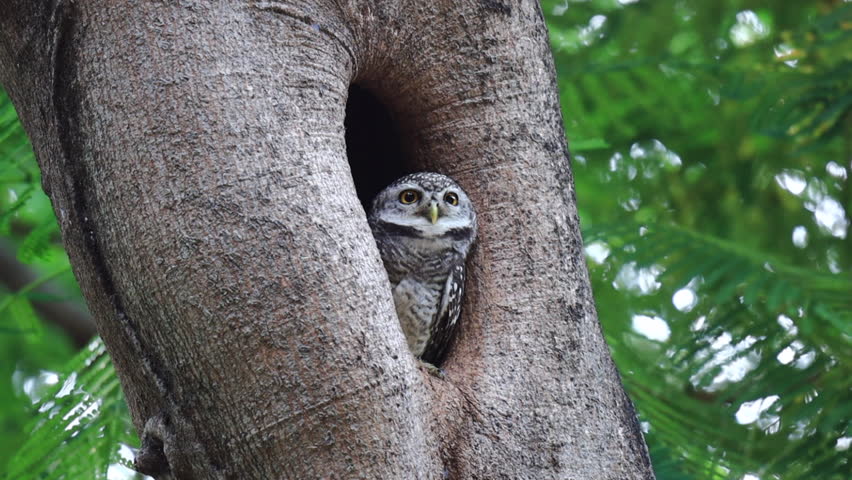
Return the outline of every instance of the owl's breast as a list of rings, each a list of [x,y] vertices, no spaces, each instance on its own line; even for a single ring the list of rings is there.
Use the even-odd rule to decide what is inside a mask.
[[[443,282],[437,281],[426,281],[413,277],[406,277],[393,287],[393,295],[396,312],[409,347],[413,354],[418,357],[423,353],[431,334],[431,327],[434,322],[439,309],[443,286]]]
[[[397,285],[405,276],[413,276],[424,281],[435,279],[445,279],[453,265],[463,258],[452,240],[436,239],[426,240],[414,238],[394,238],[393,241],[382,241],[378,242],[382,259],[392,284]]]

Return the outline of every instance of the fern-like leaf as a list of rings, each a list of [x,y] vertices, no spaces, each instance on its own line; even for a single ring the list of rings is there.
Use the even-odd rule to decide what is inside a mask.
[[[39,413],[27,427],[30,432],[29,438],[7,464],[5,479],[12,480],[46,479],[57,480],[88,478],[104,479],[110,464],[125,464],[120,454],[121,445],[136,446],[138,442],[131,425],[128,412],[117,377],[101,340],[96,339],[70,362],[57,385],[34,407]]]
[[[601,313],[617,363],[631,366],[624,378],[626,386],[659,441],[694,463],[690,469],[710,478],[732,478],[730,470],[724,475],[710,475],[702,462],[708,460],[707,444],[725,451],[725,467],[738,466],[742,473],[755,472],[783,475],[784,479],[811,478],[803,472],[799,477],[792,473],[806,459],[821,458],[821,472],[831,479],[849,469],[834,451],[838,439],[848,434],[852,407],[847,398],[852,385],[852,336],[848,335],[852,310],[852,280],[847,276],[826,274],[801,268],[738,244],[672,225],[597,225],[584,231],[587,242],[604,242],[613,249],[606,263],[612,272],[653,267],[660,289],[647,304],[638,296],[627,309],[665,322],[671,332],[668,340],[652,341],[628,326],[613,324],[604,306]],[[660,302],[683,288],[692,289],[699,300],[693,308],[682,311]]]

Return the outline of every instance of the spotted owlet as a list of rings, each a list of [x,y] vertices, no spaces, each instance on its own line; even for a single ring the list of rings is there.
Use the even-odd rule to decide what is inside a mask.
[[[437,367],[443,360],[458,323],[464,292],[465,262],[475,238],[477,227],[475,210],[468,196],[454,180],[441,174],[425,172],[407,175],[394,182],[379,193],[373,201],[369,221],[391,284],[397,314],[410,349],[415,356]]]

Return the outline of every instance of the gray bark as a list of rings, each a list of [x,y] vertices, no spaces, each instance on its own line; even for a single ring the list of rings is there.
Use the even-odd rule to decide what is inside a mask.
[[[543,19],[537,2],[486,0],[93,1],[0,0],[0,81],[8,91],[33,142],[74,269],[119,374],[135,424],[146,443],[140,465],[160,478],[488,478],[653,479],[637,421],[602,339],[586,273],[554,71]],[[399,170],[435,170],[454,176],[470,194],[480,213],[479,244],[471,260],[462,330],[446,364],[445,381],[421,372],[408,352],[396,320],[388,283],[350,174],[343,128],[348,88],[354,82],[369,90],[391,111],[403,151]]]

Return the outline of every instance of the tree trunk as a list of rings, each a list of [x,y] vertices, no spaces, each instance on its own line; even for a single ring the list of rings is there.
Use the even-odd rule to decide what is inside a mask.
[[[424,478],[480,478],[653,479],[639,427],[602,338],[587,278],[553,65],[539,4],[526,0],[69,1],[0,0],[0,80],[8,91],[33,142],[73,267],[119,374],[143,447],[139,467],[161,478]],[[391,177],[420,169],[450,174],[469,192],[479,212],[480,238],[471,260],[461,331],[446,363],[444,380],[422,373],[408,351],[394,311],[388,282],[360,202]],[[353,132],[380,124],[373,150],[364,150]],[[349,158],[344,125],[350,86],[361,106],[350,105]]]

